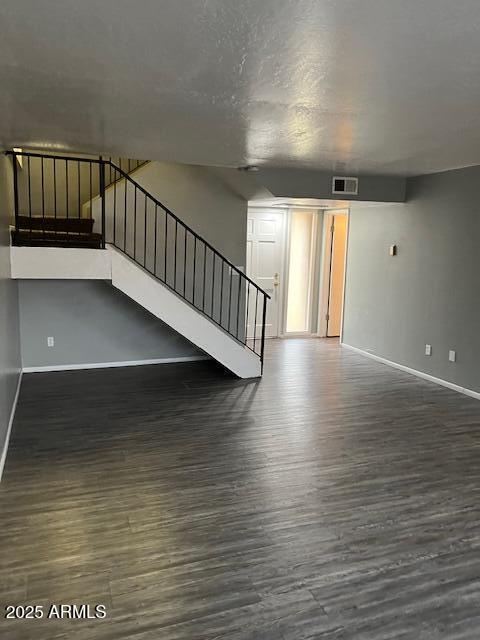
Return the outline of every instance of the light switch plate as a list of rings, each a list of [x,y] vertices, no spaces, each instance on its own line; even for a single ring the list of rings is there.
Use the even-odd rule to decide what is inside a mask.
[[[452,350],[450,350],[449,353],[449,361],[451,362],[455,362],[456,360],[456,351]]]

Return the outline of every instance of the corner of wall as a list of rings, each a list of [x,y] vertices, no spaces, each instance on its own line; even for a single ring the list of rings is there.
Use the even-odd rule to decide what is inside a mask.
[[[11,279],[10,250],[10,234],[9,230],[13,209],[13,201],[11,169],[10,160],[2,153],[0,157],[0,396],[7,401],[0,403],[0,476],[3,469],[21,381],[21,350],[20,346],[18,284]]]

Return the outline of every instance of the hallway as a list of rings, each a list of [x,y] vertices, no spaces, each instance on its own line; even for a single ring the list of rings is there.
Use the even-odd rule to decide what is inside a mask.
[[[477,401],[374,362],[342,348],[333,340],[293,339],[267,342],[264,379],[257,381],[235,379],[211,362],[25,375],[0,492],[0,587],[3,604],[105,604],[107,616],[100,620],[0,620],[0,636],[8,640],[126,640],[366,640],[477,639],[480,622],[480,464],[480,405]]]

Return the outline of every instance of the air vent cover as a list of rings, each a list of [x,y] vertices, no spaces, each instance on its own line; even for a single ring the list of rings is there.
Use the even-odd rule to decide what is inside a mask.
[[[332,180],[332,194],[341,195],[358,195],[358,178],[354,177],[341,177],[335,176]]]

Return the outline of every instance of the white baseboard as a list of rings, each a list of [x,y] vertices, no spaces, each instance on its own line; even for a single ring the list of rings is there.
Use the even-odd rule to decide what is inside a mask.
[[[480,393],[461,386],[409,367],[386,359],[369,352],[341,342],[341,346],[381,363],[408,373],[415,376],[445,387],[473,398],[480,400]]]
[[[1,481],[6,460],[7,452],[9,444],[10,436],[15,414],[17,404],[20,390],[23,372],[20,370],[19,374],[16,390],[11,410],[4,444],[2,452],[0,459],[0,481]]]
[[[210,356],[206,355],[191,356],[168,358],[140,360],[136,361],[107,362],[97,363],[73,364],[68,364],[44,366],[23,367],[23,373],[32,373],[47,372],[64,371],[90,369],[125,367],[147,365],[165,364],[211,360]]]

